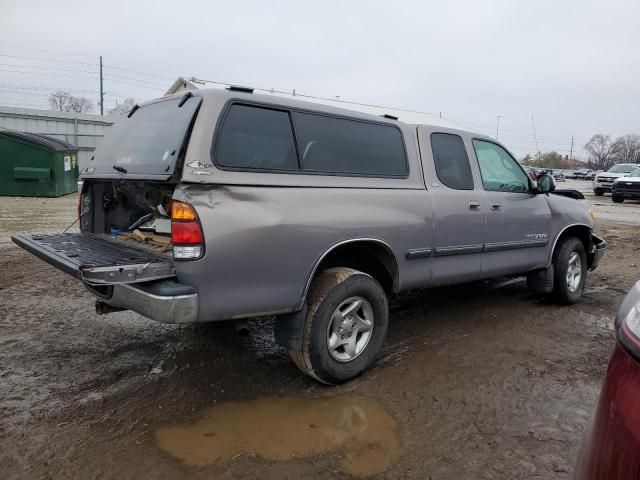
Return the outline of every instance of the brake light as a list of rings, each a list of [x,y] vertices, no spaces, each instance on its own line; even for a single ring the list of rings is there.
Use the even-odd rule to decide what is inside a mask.
[[[171,229],[172,235],[172,243],[175,245],[198,245],[202,243],[202,232],[199,224],[195,222],[174,222]]]
[[[195,209],[190,205],[186,203],[177,201],[173,201],[171,207],[171,235],[174,259],[193,260],[202,257],[204,250],[204,238],[201,226]]]

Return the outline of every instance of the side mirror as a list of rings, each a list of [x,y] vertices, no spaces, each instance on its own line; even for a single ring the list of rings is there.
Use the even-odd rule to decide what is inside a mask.
[[[545,194],[554,191],[556,187],[556,182],[552,175],[548,174],[543,174],[538,178],[537,183],[537,187],[536,192],[541,194]]]

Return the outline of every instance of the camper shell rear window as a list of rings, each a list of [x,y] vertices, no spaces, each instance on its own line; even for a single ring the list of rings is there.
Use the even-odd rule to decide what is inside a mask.
[[[185,141],[201,102],[201,98],[193,96],[187,98],[183,96],[160,101],[142,106],[117,121],[95,151],[93,159],[88,163],[86,171],[92,175],[122,175],[171,175],[177,170],[179,158],[186,145]]]

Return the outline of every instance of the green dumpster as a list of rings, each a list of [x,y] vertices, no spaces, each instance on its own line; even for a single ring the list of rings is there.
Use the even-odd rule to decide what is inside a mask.
[[[0,195],[56,197],[77,191],[78,166],[77,159],[77,147],[71,144],[47,135],[7,130],[0,130]]]

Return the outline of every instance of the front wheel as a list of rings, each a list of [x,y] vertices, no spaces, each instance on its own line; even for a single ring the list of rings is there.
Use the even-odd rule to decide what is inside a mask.
[[[580,301],[583,293],[587,270],[587,260],[584,245],[578,238],[572,237],[567,238],[559,245],[554,253],[554,288],[553,293],[556,300],[560,303],[565,305],[574,304]]]
[[[604,193],[604,189],[600,188],[595,188],[594,191],[594,195],[597,196],[603,196],[605,192]]]
[[[378,282],[367,274],[348,268],[332,268],[320,273],[312,282],[307,299],[308,308],[304,328],[301,348],[289,352],[295,363],[303,372],[322,383],[337,384],[355,377],[368,368],[381,348],[385,338],[388,324],[388,306],[386,294]]]
[[[624,196],[616,195],[612,195],[612,201],[615,203],[623,203],[624,201]]]

